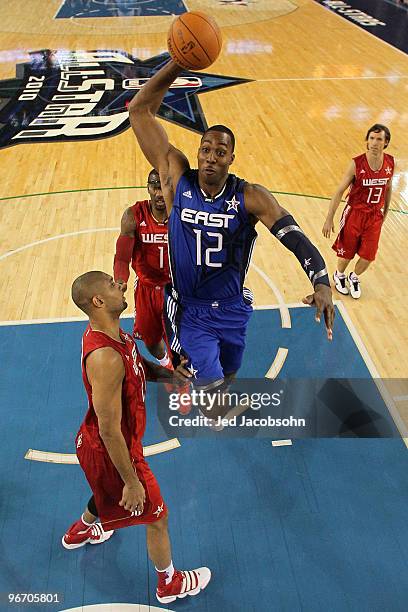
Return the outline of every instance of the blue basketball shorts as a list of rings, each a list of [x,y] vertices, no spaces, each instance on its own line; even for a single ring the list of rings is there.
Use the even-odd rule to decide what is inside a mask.
[[[185,355],[188,359],[187,367],[193,375],[195,385],[202,387],[209,385],[214,386],[221,383],[226,375],[234,373],[239,370],[242,362],[245,345],[247,328],[252,311],[252,299],[248,297],[249,291],[245,298],[241,296],[220,302],[203,303],[196,300],[182,299],[181,304],[170,295],[167,296],[167,316],[171,324],[172,332],[170,346],[175,352]]]

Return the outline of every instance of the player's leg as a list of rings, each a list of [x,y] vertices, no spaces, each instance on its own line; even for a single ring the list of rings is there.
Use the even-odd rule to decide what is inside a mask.
[[[89,543],[94,544],[103,543],[113,535],[114,531],[109,529],[105,531],[101,523],[96,521],[99,515],[98,506],[98,494],[96,491],[96,483],[99,477],[99,462],[95,460],[93,451],[83,444],[82,439],[82,433],[79,432],[76,439],[76,447],[78,459],[81,466],[84,471],[93,494],[89,501],[85,510],[81,517],[71,525],[62,538],[62,545],[67,549],[75,549],[83,546]]]
[[[167,515],[154,523],[148,524],[146,526],[146,538],[149,557],[155,566],[156,570],[163,573],[171,564],[171,549],[170,540],[168,532],[168,517]]]
[[[167,352],[167,348],[163,338],[164,333],[162,316],[163,308],[163,289],[159,287],[143,285],[139,281],[135,286],[135,312],[134,337],[142,340],[150,353],[156,358],[163,367],[168,367],[171,362]]]
[[[337,260],[337,272],[341,274],[344,274],[349,263],[350,263],[351,259],[346,259],[338,257]]]
[[[355,267],[355,271],[354,269],[356,275],[359,276],[366,271],[372,262],[365,259],[361,257],[357,260]]]
[[[379,243],[383,221],[383,215],[379,214],[375,216],[366,217],[366,221],[361,238],[361,243],[358,250],[359,259],[357,260],[354,271],[350,273],[348,278],[350,287],[350,293],[353,298],[357,299],[361,297],[361,285],[359,277],[366,271],[375,259]]]
[[[92,495],[82,515],[76,522],[72,524],[62,538],[62,543],[65,549],[75,549],[83,546],[88,543],[93,544],[103,543],[113,535],[114,531],[112,530],[105,531],[100,523],[95,523],[98,517],[98,513],[96,507],[94,495]]]
[[[360,214],[347,205],[344,210],[340,222],[340,231],[332,247],[337,253],[337,268],[333,275],[333,279],[336,290],[346,296],[349,292],[346,282],[346,276],[345,272],[349,263],[354,257],[357,251],[359,245],[361,232],[360,225]]]
[[[158,600],[162,603],[169,603],[179,598],[183,598],[188,595],[192,596],[197,595],[200,591],[206,587],[211,577],[211,573],[209,569],[205,567],[201,567],[193,570],[187,570],[181,571],[174,568],[172,560],[170,540],[168,530],[168,520],[167,515],[156,522],[146,525],[146,533],[148,553],[151,560],[156,568],[158,579],[156,594]]]
[[[205,357],[211,360],[207,372],[211,369],[215,375],[215,367],[220,368],[217,378],[213,380],[212,384],[202,380],[198,380],[198,389],[206,392],[199,397],[205,399],[201,411],[207,417],[216,421],[215,428],[219,426],[218,420],[230,414],[232,409],[238,409],[242,412],[245,408],[231,403],[233,396],[229,392],[229,388],[242,362],[245,346],[247,326],[252,312],[252,295],[249,290],[245,290],[247,297],[241,297],[237,302],[211,310],[210,325],[216,341],[216,356],[208,350]]]
[[[133,520],[146,524],[146,533],[148,553],[157,571],[158,582],[156,596],[161,603],[167,603],[175,601],[177,597],[184,597],[188,595],[196,595],[207,585],[211,577],[211,571],[205,567],[187,571],[181,571],[174,568],[172,561],[171,547],[168,529],[168,510],[162,498],[159,486],[155,477],[146,462],[136,467],[137,473],[145,489],[146,495],[145,503],[142,515]]]
[[[226,389],[224,393],[225,398],[224,405],[229,408],[222,417],[229,419],[238,416],[247,410],[249,406],[249,402],[241,400],[233,405],[229,399],[228,392],[236,377],[236,375],[241,366],[245,349],[247,329],[250,317],[253,311],[252,305],[253,299],[252,293],[244,288],[244,294],[243,303],[230,308],[227,315],[222,315],[224,322],[222,329],[222,339],[220,345],[220,361],[223,368]]]

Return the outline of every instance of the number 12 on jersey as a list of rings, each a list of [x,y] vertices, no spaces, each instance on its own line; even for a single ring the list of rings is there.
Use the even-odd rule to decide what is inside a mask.
[[[217,239],[217,245],[213,247],[208,247],[205,249],[204,260],[205,265],[209,267],[222,267],[222,262],[217,262],[211,261],[211,254],[221,252],[223,247],[223,237],[221,233],[215,232],[206,232],[206,235]],[[203,265],[202,258],[203,260],[202,245],[202,230],[193,229],[196,235],[196,265],[199,266]]]

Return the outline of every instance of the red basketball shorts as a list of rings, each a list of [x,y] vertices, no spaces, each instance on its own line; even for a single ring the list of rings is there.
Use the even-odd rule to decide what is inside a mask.
[[[157,286],[150,286],[142,283],[136,279],[134,296],[135,304],[135,310],[134,337],[142,339],[146,345],[158,344],[165,335],[163,316],[164,288]]]
[[[344,259],[352,259],[356,253],[362,258],[368,261],[374,261],[376,256],[383,222],[383,215],[381,211],[365,212],[359,209],[355,209],[348,205],[345,206],[340,222],[340,231],[332,247],[336,252],[338,256]]]
[[[158,521],[167,514],[167,507],[162,498],[159,486],[153,473],[145,461],[133,461],[134,468],[140,481],[144,487],[146,495],[143,511],[140,516],[134,516],[131,512],[118,505],[121,499],[124,484],[109,456],[106,452],[92,448],[84,435],[79,432],[76,442],[78,459],[93,493],[99,518],[105,530],[116,529],[139,524],[148,524]]]

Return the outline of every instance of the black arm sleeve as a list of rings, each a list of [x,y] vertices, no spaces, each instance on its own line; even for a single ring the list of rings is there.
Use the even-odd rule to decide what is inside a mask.
[[[293,252],[301,264],[313,286],[317,284],[323,284],[330,287],[330,283],[326,267],[324,260],[316,247],[311,242],[303,232],[291,215],[286,215],[277,221],[272,227],[270,231],[285,247]]]

